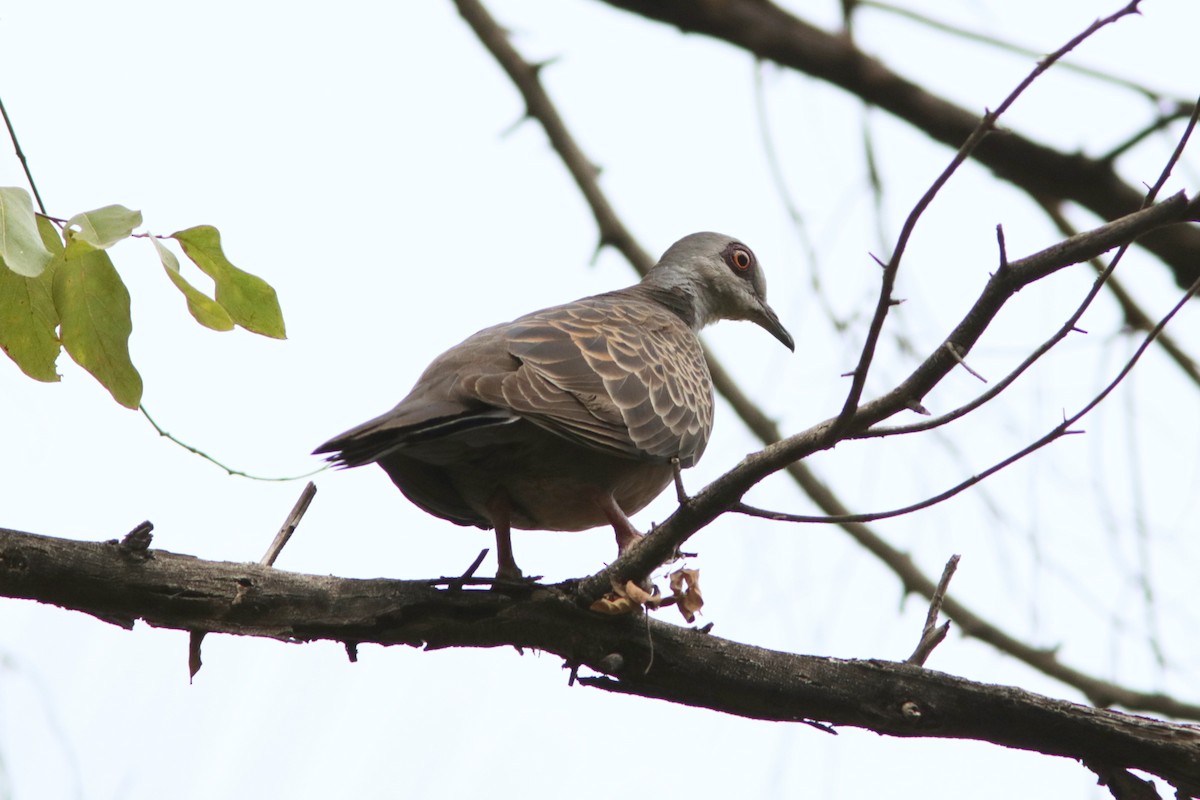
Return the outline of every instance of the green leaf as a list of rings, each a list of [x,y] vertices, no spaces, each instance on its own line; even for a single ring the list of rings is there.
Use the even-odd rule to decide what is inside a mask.
[[[40,214],[36,214],[36,220],[37,228],[43,243],[47,250],[53,255],[58,255],[64,253],[64,245],[62,237],[58,230],[50,219]]]
[[[53,382],[60,380],[55,364],[61,348],[55,329],[59,323],[51,292],[53,279],[60,257],[52,259],[40,275],[34,278],[22,276],[6,269],[0,269],[0,348],[30,377],[40,381]]]
[[[50,261],[51,255],[42,242],[35,219],[31,198],[25,190],[13,187],[2,187],[0,191],[0,264],[19,275],[34,278],[40,275]]]
[[[54,268],[53,296],[60,320],[60,333],[63,346],[75,361],[89,372],[123,405],[130,408],[137,408],[142,394],[142,381],[130,358],[127,342],[132,329],[129,295],[107,254],[101,250],[81,249],[73,252],[69,247]]]
[[[176,232],[171,237],[179,241],[188,257],[215,282],[215,301],[226,310],[234,322],[251,331],[274,338],[285,339],[285,327],[275,290],[261,278],[241,270],[230,263],[221,249],[219,231],[211,226],[203,225]]]
[[[181,275],[179,262],[175,255],[162,244],[157,237],[151,236],[150,239],[156,250],[168,276],[174,284],[185,296],[189,312],[200,324],[213,330],[224,331],[231,330],[235,324],[227,311],[214,300],[210,298],[194,287]]]
[[[130,236],[133,230],[142,224],[142,216],[140,211],[131,210],[121,205],[110,205],[95,210],[77,214],[69,219],[66,226],[68,245],[77,242],[82,242],[96,249],[106,249],[119,241]]]

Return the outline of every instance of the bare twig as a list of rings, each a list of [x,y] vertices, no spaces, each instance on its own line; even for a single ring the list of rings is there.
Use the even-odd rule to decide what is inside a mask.
[[[608,4],[672,26],[685,33],[696,33],[726,42],[757,58],[768,60],[826,82],[852,94],[910,124],[941,144],[957,149],[979,125],[979,114],[951,103],[888,68],[875,57],[858,49],[843,33],[827,31],[801,19],[770,0],[727,0],[700,4],[692,0],[602,0]],[[1111,164],[1073,152],[1063,152],[1008,130],[1003,136],[989,136],[971,156],[1001,179],[1034,196],[1048,195],[1076,202],[1106,220],[1119,218],[1138,208],[1144,196],[1142,189],[1126,183]],[[1176,225],[1138,243],[1169,267],[1182,289],[1199,277],[1200,228]]]
[[[1100,29],[1136,11],[1139,0],[1133,0],[1118,12],[1094,22],[1064,45],[1041,61],[1001,103],[994,111],[987,111],[947,166],[913,207],[903,225],[895,246],[883,274],[875,312],[870,323],[857,366],[854,370],[851,385],[842,409],[834,423],[834,431],[839,433],[849,429],[864,391],[868,374],[887,314],[893,303],[892,293],[900,265],[909,240],[920,218],[944,185],[995,128],[995,123],[1029,86],[1058,60]]]
[[[592,210],[600,229],[599,246],[612,245],[624,253],[637,253],[635,263],[642,274],[653,265],[653,260],[639,245],[612,208],[596,182],[597,168],[586,157],[569,132],[554,106],[541,88],[539,81],[539,72],[542,66],[526,62],[509,42],[506,32],[498,25],[478,0],[454,0],[459,12],[471,27],[475,34],[502,66],[524,98],[528,117],[539,120],[551,144],[571,173]]]
[[[1064,436],[1083,432],[1071,430],[1072,426],[1097,406],[1124,380],[1159,333],[1200,289],[1200,279],[1184,293],[1176,304],[1147,334],[1132,356],[1109,384],[1078,411],[1065,419],[1043,436],[1002,461],[940,493],[916,503],[892,510],[829,517],[808,515],[798,515],[759,509],[739,502],[732,506],[730,510],[752,516],[757,516],[779,521],[802,523],[825,523],[868,522],[900,516],[930,507],[945,501],[1056,440]]]
[[[0,98],[0,114],[3,118],[16,154],[22,166],[23,170],[39,209],[44,216],[48,213],[43,202],[24,153],[20,146],[18,138],[6,108]]]
[[[1130,329],[1143,331],[1148,330],[1153,326],[1153,320],[1138,304],[1132,295],[1114,275],[1108,274],[1105,286],[1121,308],[1125,323]],[[1156,342],[1168,356],[1193,383],[1200,387],[1200,368],[1197,363],[1168,332],[1164,331],[1159,334]],[[1060,231],[1067,236],[1075,235],[1077,231],[1069,222],[1056,203],[1042,202],[1041,206]],[[1103,274],[1107,271],[1103,263],[1098,259],[1090,259],[1089,263],[1098,274]]]
[[[265,567],[271,567],[296,528],[316,493],[316,486],[310,481],[306,486],[264,555],[258,564]],[[202,666],[202,646],[207,631],[199,630],[192,630],[189,635],[188,665],[189,669],[189,683],[195,678]],[[245,596],[246,586],[240,585],[238,594],[234,597],[233,604],[238,605]],[[347,649],[352,661],[356,659],[356,654]],[[155,424],[151,418],[151,425]]]
[[[489,552],[489,548],[483,548],[473,561],[461,576],[453,580],[446,582],[447,589],[457,591],[461,591],[465,584],[472,579],[475,573],[481,565]]]
[[[909,9],[876,0],[859,0],[858,6],[872,8],[917,22],[929,28],[1030,58],[1042,58],[1044,51],[1016,44],[989,35],[959,27]],[[1104,82],[1124,88],[1157,103],[1164,99],[1165,93],[1149,89],[1144,84],[1064,59],[1060,64],[1060,68]]]
[[[948,341],[943,344],[963,369],[981,382],[986,384],[989,381],[980,374],[969,366],[966,362],[964,356],[953,342]]]
[[[1113,162],[1122,155],[1132,149],[1144,139],[1157,132],[1163,131],[1172,123],[1178,120],[1187,118],[1196,113],[1196,103],[1176,103],[1174,107],[1167,112],[1159,115],[1157,118],[1123,142],[1119,144],[1100,157],[1100,161]]]
[[[950,581],[957,568],[961,556],[954,553],[947,562],[929,606],[921,637],[916,648],[905,662],[922,667],[931,653],[946,637],[951,623],[947,622],[940,626],[936,625],[943,605]]]
[[[1097,279],[1076,310],[1054,334],[1028,356],[1012,371],[993,387],[966,404],[944,415],[920,422],[902,426],[876,427],[850,434],[846,438],[868,438],[918,432],[938,427],[963,416],[997,396],[1035,362],[1072,332],[1078,331],[1077,324],[1121,261],[1134,239],[1130,238],[1119,246],[1117,252],[1106,268],[1100,269]],[[1181,157],[1200,119],[1200,102],[1193,109],[1192,115],[1176,146],[1155,182],[1149,189],[1142,205],[1144,210],[1149,209]],[[1169,353],[1173,349],[1184,357],[1175,359],[1186,372],[1189,365],[1195,371],[1195,365],[1173,342],[1165,347]],[[1186,209],[1183,218],[1190,218],[1194,212]],[[1150,329],[1149,318],[1145,317],[1145,329]],[[1094,261],[1098,254],[1080,261]],[[1043,209],[1048,205],[1042,197]],[[956,341],[952,335],[947,341]],[[1197,202],[1193,199],[1189,206]]]
[[[310,481],[305,487],[271,544],[259,563],[264,566],[272,566],[283,548],[289,540],[309,506],[317,491],[314,483]]]

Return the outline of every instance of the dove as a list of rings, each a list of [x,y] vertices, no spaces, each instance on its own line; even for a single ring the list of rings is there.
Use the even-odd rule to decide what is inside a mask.
[[[794,351],[794,341],[766,300],[766,281],[754,252],[735,238],[704,231],[688,235],[671,246],[638,284],[537,311],[479,331],[432,360],[406,397],[391,410],[327,441],[314,451],[341,468],[377,463],[410,501],[428,513],[460,525],[495,530],[499,580],[522,579],[512,551],[511,529],[579,531],[607,524],[613,527],[620,554],[642,536],[629,518],[655,499],[673,480],[676,458],[681,469],[694,466],[703,454],[712,431],[714,406],[712,382],[697,332],[717,320],[750,320]]]

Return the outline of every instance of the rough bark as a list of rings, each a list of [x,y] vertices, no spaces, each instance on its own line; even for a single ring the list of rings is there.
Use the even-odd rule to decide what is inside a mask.
[[[351,652],[361,642],[433,648],[514,646],[555,653],[576,670],[586,667],[599,675],[578,678],[584,685],[767,720],[820,722],[826,725],[862,727],[885,735],[972,739],[1084,761],[1093,770],[1139,769],[1165,779],[1188,796],[1200,792],[1200,729],[1052,699],[1016,688],[978,683],[908,664],[876,660],[849,660],[783,653],[729,641],[697,630],[632,616],[605,616],[581,608],[571,585],[525,587],[511,592],[447,588],[454,580],[409,581],[304,575],[248,563],[214,562],[146,547],[148,537],[98,543],[74,541],[0,529],[0,595],[52,604],[128,628],[140,619],[155,627],[267,637],[289,642],[332,640],[345,643]]]

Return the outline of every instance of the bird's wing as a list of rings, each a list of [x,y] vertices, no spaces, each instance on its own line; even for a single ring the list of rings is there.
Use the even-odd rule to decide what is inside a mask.
[[[497,391],[508,408],[544,428],[597,449],[635,457],[671,458],[678,455],[684,467],[693,465],[705,449],[713,418],[711,381],[697,337],[675,315],[657,305],[613,293],[537,312],[503,327],[509,353],[520,362],[520,368],[497,379],[479,381],[481,400],[492,402]]]
[[[347,467],[365,464],[402,450],[432,461],[453,461],[460,448],[476,442],[504,440],[502,427],[524,419],[554,433],[597,450],[635,458],[680,458],[683,467],[693,466],[705,449],[713,418],[712,383],[697,339],[688,327],[667,310],[646,301],[626,301],[618,292],[536,312],[517,320],[480,331],[433,360],[408,396],[390,411],[330,440],[317,449],[317,453],[334,453],[330,460]]]
[[[504,324],[480,331],[434,359],[419,378],[407,396],[392,409],[333,438],[316,449],[314,453],[333,453],[329,460],[341,466],[357,466],[378,460],[397,450],[422,446],[435,458],[438,441],[453,441],[456,435],[517,422],[521,418],[502,402],[490,402],[478,396],[471,387],[481,380],[510,373],[518,369],[520,364],[507,350],[503,334]]]

